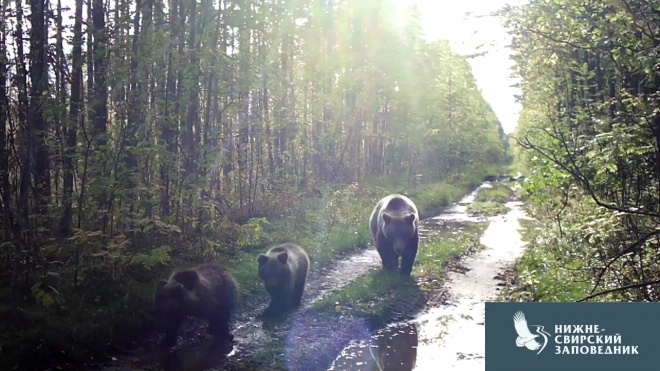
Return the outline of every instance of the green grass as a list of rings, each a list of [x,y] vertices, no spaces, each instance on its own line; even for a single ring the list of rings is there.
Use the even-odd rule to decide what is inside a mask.
[[[469,224],[456,234],[446,228],[426,242],[421,244],[412,276],[406,277],[377,268],[301,311],[290,316],[285,324],[278,326],[278,330],[267,339],[252,345],[254,348],[247,359],[238,363],[231,363],[224,369],[231,370],[258,369],[287,370],[287,362],[293,362],[305,369],[320,369],[327,366],[346,342],[355,336],[352,324],[364,329],[365,319],[370,329],[380,328],[388,323],[402,320],[420,311],[427,305],[438,304],[442,292],[443,280],[448,269],[457,263],[457,258],[467,253],[477,251],[483,247],[478,240],[489,223]],[[285,333],[290,326],[297,329],[297,334],[306,340],[302,342],[286,343],[279,338],[280,334]],[[288,355],[289,361],[282,355]],[[292,325],[292,320],[298,324]]]
[[[349,207],[354,210],[355,224],[350,226],[339,223],[324,231],[313,231],[305,235],[301,235],[298,240],[286,237],[294,232],[287,233],[287,225],[275,223],[271,229],[276,230],[271,239],[275,242],[259,250],[250,250],[235,257],[228,268],[242,288],[248,294],[264,294],[263,285],[256,274],[257,268],[256,257],[258,253],[278,244],[291,241],[299,244],[305,248],[309,255],[314,268],[322,266],[343,253],[349,252],[357,248],[364,248],[372,239],[368,224],[369,217],[379,197],[369,198],[352,198],[353,203]],[[417,204],[422,219],[437,214],[439,210],[456,202],[472,190],[465,184],[459,186],[443,183],[420,186],[414,191],[408,192],[404,191],[400,192],[406,194]],[[378,195],[383,196],[394,191],[381,191]]]
[[[467,213],[473,216],[477,215],[481,216],[488,217],[506,214],[509,210],[504,204],[511,199],[511,198],[515,193],[511,190],[509,182],[498,182],[491,184],[492,188],[482,188],[475,197],[475,202],[467,207]]]
[[[287,371],[285,355],[286,340],[278,338],[271,338],[268,342],[259,344],[258,351],[252,352],[250,357],[243,359],[229,359],[228,362],[222,364],[222,370],[229,371],[259,371],[263,370],[276,371]]]
[[[472,204],[468,205],[467,209],[467,213],[472,216],[476,216],[477,215],[487,217],[495,216],[505,214],[510,210],[505,206],[503,204],[491,201],[477,201]]]
[[[389,321],[389,312],[398,310],[410,305],[415,305],[420,300],[420,296],[426,296],[438,289],[447,268],[447,263],[467,252],[482,247],[479,242],[479,238],[489,223],[479,223],[466,228],[455,236],[451,230],[444,230],[427,243],[421,243],[411,279],[391,272],[386,272],[379,268],[357,279],[345,287],[335,292],[320,302],[315,303],[314,308],[337,311],[337,305],[361,316],[366,315],[374,321],[383,323]],[[391,297],[393,292],[401,295],[395,298]]]
[[[449,206],[458,201],[479,184],[475,185],[475,180],[468,181],[460,180],[457,185],[446,183],[440,183],[421,185],[412,190],[401,189],[394,186],[386,190],[381,188],[376,196],[360,198],[350,198],[354,202],[349,205],[352,210],[354,223],[350,226],[338,224],[330,228],[330,231],[313,231],[305,235],[301,235],[298,240],[286,237],[294,234],[286,224],[276,223],[271,228],[274,234],[272,239],[276,242],[269,246],[290,241],[294,241],[306,249],[315,268],[326,264],[340,254],[352,251],[357,248],[365,247],[372,237],[368,227],[369,216],[379,198],[387,194],[395,192],[405,194],[415,202],[422,218],[433,216],[439,213],[441,209]],[[264,294],[263,286],[255,273],[257,269],[256,258],[257,252],[252,251],[242,254],[233,260],[229,269],[244,290],[250,294]]]
[[[459,200],[475,187],[470,187],[466,184],[455,185],[447,183],[437,183],[419,187],[412,191],[404,193],[414,201],[417,206],[421,218],[433,216],[439,212],[443,208],[451,205]]]
[[[539,229],[541,231],[542,226],[539,222],[532,220],[523,219],[519,219],[518,221],[521,227],[519,231],[522,241],[527,242],[531,242],[537,237]]]
[[[492,188],[485,188],[481,189],[475,198],[475,202],[491,202],[503,204],[509,200],[513,194],[509,182],[499,182],[492,184]]]
[[[331,259],[336,258],[339,254],[351,251],[357,248],[364,247],[371,239],[370,233],[366,227],[356,229],[355,233],[347,233],[343,234],[337,233],[333,234],[325,240],[315,242],[315,237],[309,237],[310,243],[301,242],[297,242],[307,250],[314,268],[327,264]],[[250,295],[262,295],[266,293],[261,281],[256,274],[258,267],[255,253],[245,253],[231,260],[231,264],[225,264],[241,287],[245,294]],[[289,241],[281,238],[274,246],[281,243]],[[268,249],[263,249],[264,252]]]
[[[557,249],[555,245],[551,243],[552,240],[543,239],[541,226],[538,222],[526,220],[520,220],[521,228],[521,238],[529,243],[523,256],[515,265],[515,271],[521,285],[510,295],[517,298],[522,294],[530,301],[559,302],[568,302],[578,300],[588,295],[592,287],[591,281],[584,266],[584,262],[578,259],[567,261],[561,249]]]
[[[344,318],[367,318],[370,326],[379,327],[401,318],[402,315],[411,314],[423,309],[429,300],[441,292],[443,278],[451,261],[468,252],[483,248],[478,240],[489,223],[468,224],[458,233],[452,233],[452,230],[444,229],[437,235],[421,244],[413,272],[412,279],[377,268],[364,275],[303,311],[310,314],[316,321],[334,323],[341,321],[337,316]],[[395,191],[407,195],[415,201],[423,218],[432,215],[440,209],[456,202],[475,187],[474,183],[464,182],[458,186],[444,183],[421,186],[410,192],[403,190]],[[280,339],[272,338],[264,344],[259,344],[258,349],[245,361],[236,364],[230,363],[226,366],[227,370],[259,369],[286,370],[284,342]],[[346,239],[324,246],[322,255],[315,255],[316,250],[312,250],[311,254],[313,261],[320,257],[331,257],[354,246],[361,236],[365,241],[372,239],[367,228],[360,233],[344,234]],[[310,336],[310,349],[297,349],[298,356],[311,352],[317,355],[324,352],[324,346]],[[330,338],[341,335],[329,330],[324,336]],[[328,346],[339,339],[327,339],[324,344]],[[370,213],[373,206],[369,205],[365,207],[365,213]]]
[[[388,305],[393,304],[385,299],[390,297],[393,292],[410,294],[412,286],[410,285],[411,281],[398,275],[383,271],[379,269],[360,277],[350,284],[326,298],[323,301],[315,303],[314,307],[318,309],[324,309],[332,311],[348,310],[371,316],[380,316]],[[413,295],[406,295],[408,300]]]
[[[467,194],[482,183],[481,171],[476,173],[459,177],[449,180],[410,187],[404,184],[393,184],[387,187],[387,193],[399,193],[405,195],[414,201],[422,218],[433,216],[440,212],[442,208],[449,206],[458,201]],[[375,204],[367,207],[370,213]]]

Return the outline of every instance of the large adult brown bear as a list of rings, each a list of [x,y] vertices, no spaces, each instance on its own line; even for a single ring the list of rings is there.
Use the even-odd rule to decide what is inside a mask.
[[[370,227],[376,248],[381,258],[383,269],[393,270],[399,267],[399,257],[401,257],[400,273],[404,275],[410,275],[417,255],[419,243],[418,225],[419,221],[419,215],[416,205],[408,197],[398,194],[391,194],[381,199],[375,207],[370,218]]]
[[[259,255],[257,259],[258,263],[258,275],[264,281],[265,287],[271,298],[270,303],[262,315],[266,316],[279,315],[291,308],[300,306],[309,268],[310,263],[308,255],[302,247],[292,243],[286,243],[269,249],[265,254]]]
[[[165,336],[160,345],[171,346],[175,345],[178,331],[185,317],[190,316],[204,318],[209,322],[209,331],[216,339],[232,341],[234,336],[230,334],[229,323],[231,315],[237,305],[239,293],[239,286],[229,272],[223,267],[217,264],[210,263],[201,265],[193,269],[179,270],[174,272],[167,281],[163,280],[159,282],[154,295],[154,310],[157,324],[165,330]]]

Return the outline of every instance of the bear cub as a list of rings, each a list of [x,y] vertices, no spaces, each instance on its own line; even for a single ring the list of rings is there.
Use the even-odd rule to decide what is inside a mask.
[[[210,263],[201,265],[193,269],[179,270],[174,272],[167,281],[161,280],[158,284],[154,296],[154,309],[156,322],[165,332],[165,336],[160,345],[171,347],[176,344],[178,330],[186,317],[191,316],[206,319],[209,323],[209,332],[218,340],[234,341],[229,326],[230,317],[237,305],[239,293],[239,286],[229,272],[223,267],[217,264]]]
[[[264,282],[266,290],[271,295],[271,302],[262,315],[268,316],[281,314],[288,309],[300,306],[309,268],[310,263],[308,255],[302,247],[292,243],[286,243],[269,249],[265,254],[259,255],[257,259],[258,263],[258,274],[260,278]]]
[[[418,251],[419,241],[418,227],[419,221],[419,212],[414,202],[407,197],[399,194],[392,194],[383,198],[377,203],[370,217],[370,227],[376,248],[381,258],[383,268],[387,270],[393,270],[399,267],[399,257],[401,257],[400,273],[407,276],[411,274],[414,262]]]

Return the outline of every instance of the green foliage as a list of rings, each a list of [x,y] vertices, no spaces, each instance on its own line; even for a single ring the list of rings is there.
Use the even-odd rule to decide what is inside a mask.
[[[525,269],[522,273],[541,300],[574,300],[591,293],[627,287],[622,293],[606,294],[593,300],[658,301],[660,297],[650,286],[660,278],[656,245],[659,233],[656,227],[660,216],[660,161],[657,100],[658,76],[656,68],[659,39],[655,33],[644,30],[660,28],[660,20],[652,2],[638,0],[591,2],[556,0],[542,0],[507,9],[505,15],[514,35],[514,57],[522,91],[523,109],[514,136],[515,165],[530,177],[523,183],[525,198],[533,205],[536,216],[547,229],[529,250],[522,262]]]
[[[260,245],[264,236],[264,226],[267,225],[268,221],[266,218],[252,218],[245,224],[241,226],[241,233],[237,239],[236,244],[239,248],[243,248],[247,246],[253,245]]]
[[[62,277],[47,275],[43,283],[33,288],[33,295],[40,307],[26,313],[25,321],[35,329],[30,332],[21,332],[18,327],[6,330],[13,336],[0,342],[0,346],[9,355],[18,355],[34,344],[31,339],[49,339],[42,347],[43,356],[56,352],[66,355],[65,360],[76,359],[87,352],[85,345],[107,341],[120,343],[136,336],[140,330],[149,326],[151,301],[156,281],[167,277],[173,269],[193,266],[204,261],[217,260],[229,269],[247,296],[265,295],[263,285],[256,274],[257,268],[256,255],[277,244],[294,241],[307,249],[314,269],[327,263],[341,253],[365,246],[372,239],[368,226],[369,215],[378,200],[392,191],[383,188],[352,184],[347,186],[338,185],[324,192],[320,198],[301,198],[287,209],[292,212],[279,218],[254,218],[239,226],[235,239],[236,249],[230,250],[226,247],[215,251],[233,251],[231,256],[208,252],[199,253],[200,242],[190,242],[184,251],[185,240],[176,238],[178,231],[171,231],[171,226],[165,223],[150,223],[150,236],[161,234],[170,237],[169,243],[148,249],[144,247],[132,256],[125,256],[106,246],[101,233],[85,233],[78,231],[70,241],[84,241],[90,254],[89,268],[81,270],[79,289],[75,292],[70,285],[62,285]],[[437,207],[447,206],[470,191],[468,187],[443,184],[420,185],[414,192],[400,191],[410,194],[418,204],[422,214],[429,214]],[[435,245],[440,254],[453,251],[450,243],[438,240]],[[107,246],[131,246],[125,235],[112,240]],[[105,270],[107,262],[120,262],[113,271]],[[134,238],[143,238],[147,241],[158,241],[136,233]]]
[[[147,1],[137,8],[125,1],[74,1],[69,9],[54,1],[47,10],[38,3],[3,2],[0,54],[0,183],[2,242],[0,260],[8,264],[0,279],[10,290],[0,292],[0,298],[9,302],[8,318],[1,326],[3,354],[13,368],[18,357],[29,362],[50,361],[50,353],[78,362],[110,343],[119,347],[149,325],[148,309],[154,282],[169,275],[173,269],[215,260],[230,266],[248,295],[261,293],[255,274],[255,255],[272,245],[293,240],[309,249],[316,267],[368,240],[367,217],[377,198],[396,190],[416,196],[423,215],[450,203],[508,161],[506,140],[497,118],[479,91],[467,60],[451,50],[447,41],[424,43],[415,2],[359,0],[335,1]],[[39,347],[38,356],[22,350]],[[56,367],[29,363],[28,368]]]
[[[403,193],[412,199],[417,206],[422,218],[430,216],[437,213],[440,209],[448,206],[457,201],[465,195],[466,188],[448,183],[440,183],[436,184],[431,184],[422,186],[412,191]]]
[[[503,204],[510,200],[513,194],[510,184],[503,182],[493,183],[490,188],[484,188],[479,191],[476,196],[475,199],[476,202],[492,202],[500,204]]]
[[[558,302],[576,301],[588,295],[591,288],[589,268],[585,263],[588,258],[580,253],[585,251],[584,245],[566,245],[566,240],[558,239],[553,229],[545,229],[532,222],[520,220],[525,229],[523,233],[529,243],[526,247],[526,252],[516,266],[516,272],[521,283],[513,297],[521,297],[520,293],[531,293],[532,301]]]

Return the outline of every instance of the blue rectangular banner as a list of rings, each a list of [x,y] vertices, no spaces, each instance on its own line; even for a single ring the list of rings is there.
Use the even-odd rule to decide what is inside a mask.
[[[531,370],[538,371],[584,371],[629,370],[642,371],[659,370],[658,357],[660,350],[660,303],[623,302],[619,303],[540,303],[486,302],[485,307],[485,371]]]

